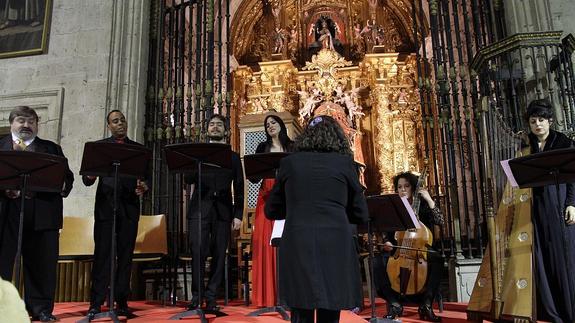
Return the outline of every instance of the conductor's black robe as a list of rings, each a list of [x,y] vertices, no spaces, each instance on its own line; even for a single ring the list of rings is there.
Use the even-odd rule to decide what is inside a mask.
[[[362,223],[368,220],[367,206],[354,162],[350,156],[334,153],[298,152],[282,159],[275,185],[270,194],[265,207],[266,218],[275,219],[286,219],[285,225],[279,249],[279,281],[280,299],[292,308],[337,310],[354,308],[362,305],[362,289],[358,256],[351,223]]]

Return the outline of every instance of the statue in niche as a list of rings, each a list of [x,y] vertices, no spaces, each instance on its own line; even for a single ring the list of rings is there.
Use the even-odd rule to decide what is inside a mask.
[[[323,21],[322,24],[321,30],[319,32],[319,39],[318,39],[321,44],[322,49],[329,49],[334,50],[332,36],[327,26],[327,22]]]
[[[375,43],[375,30],[376,26],[374,18],[366,21],[366,23],[365,27],[361,30],[360,34],[362,38],[363,38],[366,45],[367,49],[371,50],[371,49]]]
[[[312,55],[316,53],[321,49],[328,49],[337,51],[339,54],[344,55],[343,47],[341,41],[336,37],[342,33],[340,27],[335,21],[330,18],[326,16],[321,16],[315,23],[311,25],[308,34],[308,36],[314,35],[315,41],[309,45],[309,50]]]
[[[384,30],[382,26],[377,25],[372,29],[374,30],[375,40],[374,38],[375,44],[376,45],[384,45],[385,39]]]
[[[356,23],[354,26],[354,42],[352,50],[352,55],[354,59],[360,60],[363,56],[364,55],[366,50],[365,45],[365,41],[361,34],[362,29],[360,23]]]
[[[296,60],[298,45],[298,32],[296,27],[292,26],[289,33],[288,38],[287,51],[287,55],[289,59],[294,61]]]
[[[274,43],[273,52],[274,54],[283,53],[285,45],[287,38],[286,32],[283,28],[277,27],[275,27],[274,36]]]

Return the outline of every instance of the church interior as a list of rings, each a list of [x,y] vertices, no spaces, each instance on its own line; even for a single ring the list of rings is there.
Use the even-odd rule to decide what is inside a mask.
[[[575,140],[575,69],[572,62],[575,49],[575,4],[568,0],[149,0],[74,1],[58,0],[20,1],[37,5],[33,18],[14,23],[8,17],[12,0],[0,0],[0,135],[10,135],[9,112],[16,106],[30,106],[39,113],[39,136],[60,144],[77,179],[70,196],[64,200],[64,226],[61,230],[56,305],[89,302],[93,244],[94,187],[84,187],[79,180],[84,144],[109,136],[104,120],[110,110],[122,110],[129,125],[128,136],[151,149],[149,190],[140,201],[141,216],[132,271],[131,299],[172,306],[191,300],[191,255],[186,212],[192,193],[182,174],[170,172],[164,147],[178,144],[207,142],[209,117],[217,113],[226,117],[228,144],[242,157],[254,154],[259,143],[266,140],[264,120],[270,113],[281,117],[294,140],[315,116],[330,116],[338,122],[349,141],[366,197],[394,193],[394,175],[407,171],[428,176],[425,186],[445,217],[443,223],[432,228],[434,245],[444,261],[437,305],[458,312],[451,321],[514,320],[535,322],[537,317],[529,255],[522,253],[533,244],[533,232],[499,216],[501,206],[518,205],[525,192],[510,189],[501,161],[515,158],[528,141],[527,105],[535,99],[548,99],[554,108],[553,129]],[[260,183],[246,181],[243,225],[233,233],[226,253],[226,277],[217,299],[227,308],[250,305],[252,230]],[[369,317],[372,278],[369,267],[370,244],[360,239],[358,246],[365,303],[362,314]],[[378,313],[385,313],[383,301],[377,298]],[[345,322],[356,322],[350,315]]]

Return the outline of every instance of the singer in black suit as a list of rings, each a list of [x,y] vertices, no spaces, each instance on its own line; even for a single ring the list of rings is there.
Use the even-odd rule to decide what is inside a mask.
[[[22,247],[24,290],[24,298],[27,310],[34,320],[45,322],[55,321],[56,317],[52,315],[56,285],[56,276],[59,247],[59,231],[62,227],[63,219],[63,203],[62,198],[68,196],[72,188],[74,177],[69,167],[66,172],[64,186],[61,193],[31,192],[27,193],[24,216]],[[64,157],[61,147],[56,143],[37,137],[38,125],[38,117],[34,109],[24,106],[20,106],[11,111],[9,118],[11,134],[0,140],[0,150],[23,150],[60,156]],[[4,205],[0,213],[0,276],[5,280],[11,281],[17,245],[21,197],[19,191],[8,190],[3,192]]]
[[[202,170],[201,197],[199,197],[197,186],[197,174],[186,176],[186,182],[194,186],[188,209],[188,221],[192,254],[192,301],[188,308],[195,309],[203,304],[198,295],[197,268],[200,268],[200,274],[203,280],[204,275],[205,261],[208,254],[212,256],[210,267],[211,272],[207,287],[202,289],[206,300],[206,310],[217,310],[216,299],[218,289],[224,277],[224,270],[225,254],[230,237],[230,229],[239,230],[242,222],[244,201],[244,184],[243,169],[239,155],[232,151],[232,169],[211,169],[207,167]],[[211,143],[225,143],[226,121],[222,115],[214,114],[208,122],[208,137]],[[198,203],[201,198],[201,219],[202,227],[201,234],[202,240],[201,257],[195,256],[199,254],[198,241]]]
[[[293,154],[282,159],[275,184],[265,205],[265,215],[271,219],[285,219],[285,225],[279,250],[279,285],[280,297],[291,309],[291,323],[313,323],[315,311],[318,323],[332,323],[339,322],[340,310],[360,307],[363,302],[360,268],[352,224],[368,222],[368,210],[349,142],[338,123],[330,116],[316,116],[296,140]]]
[[[116,252],[117,258],[117,264],[115,278],[115,298],[117,306],[116,313],[120,316],[129,316],[130,313],[127,302],[130,290],[130,280],[132,260],[140,213],[140,197],[149,189],[144,181],[133,179],[119,178],[118,183],[118,205],[116,221],[117,248]],[[113,215],[114,177],[101,177],[97,187],[94,214],[95,219],[94,234],[95,249],[94,254],[94,264],[92,268],[92,279],[90,307],[87,316],[92,317],[99,313],[102,305],[107,296],[110,283],[110,262],[111,238]],[[99,141],[122,144],[141,145],[127,137],[127,130],[128,124],[123,113],[117,110],[111,110],[106,117],[107,124],[112,136]],[[83,183],[87,186],[93,185],[97,177],[92,176],[82,176]]]

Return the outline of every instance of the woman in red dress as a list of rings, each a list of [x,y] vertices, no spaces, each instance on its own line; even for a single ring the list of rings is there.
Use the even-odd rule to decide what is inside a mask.
[[[270,191],[274,185],[275,179],[264,179],[261,184],[256,205],[255,216],[252,232],[252,304],[258,307],[270,307],[276,305],[276,289],[275,280],[276,266],[275,249],[270,244],[270,240],[274,221],[267,219],[264,213],[264,207]],[[267,140],[259,144],[255,153],[280,152],[289,151],[291,146],[292,142],[288,136],[286,126],[280,117],[275,115],[268,115],[264,120],[264,126]]]

